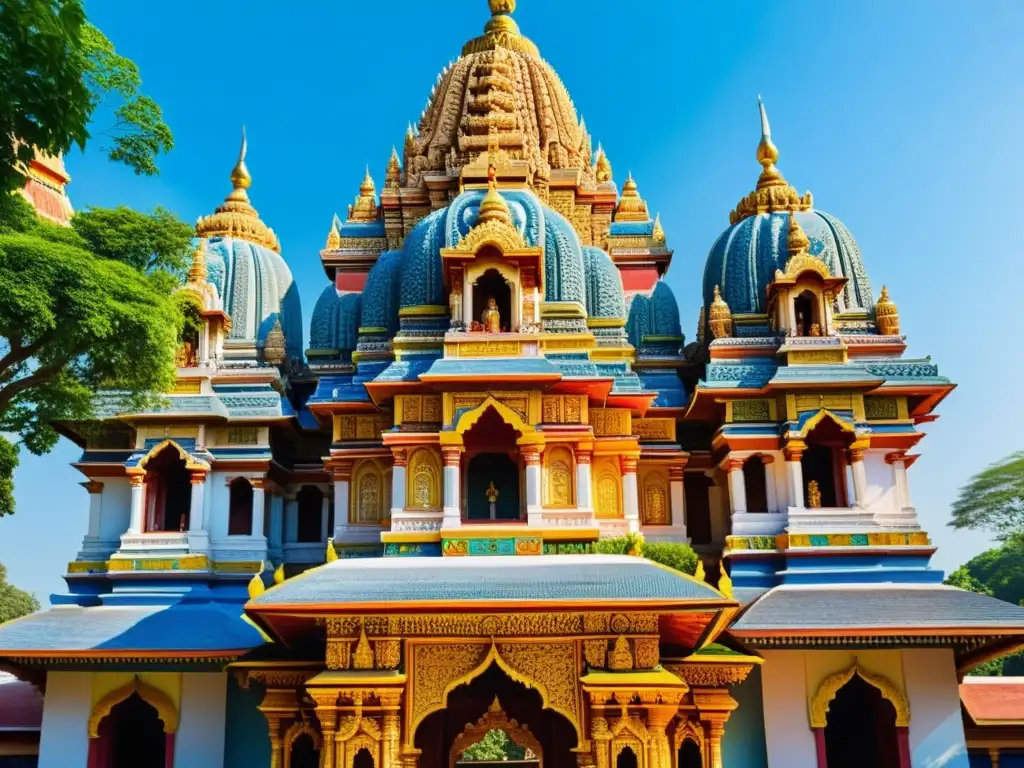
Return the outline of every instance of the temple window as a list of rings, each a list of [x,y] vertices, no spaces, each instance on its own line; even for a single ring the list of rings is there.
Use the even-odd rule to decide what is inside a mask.
[[[794,298],[794,313],[797,336],[822,336],[822,329],[821,314],[819,310],[820,299],[813,291],[805,290]]]
[[[246,478],[239,477],[231,481],[229,488],[229,510],[228,535],[243,535],[247,536],[252,534],[253,504],[253,487]]]
[[[831,418],[825,418],[813,428],[805,440],[807,447],[801,459],[803,481],[805,485],[805,504],[807,508],[823,507],[830,508],[847,506],[845,449],[850,441],[850,435],[842,430]]]
[[[638,768],[638,762],[637,755],[630,746],[625,746],[619,753],[616,759],[616,768]]]
[[[875,768],[901,768],[895,709],[878,689],[861,678],[857,673],[838,691],[828,708],[825,732],[825,744],[828,768],[858,768],[869,765]]]
[[[621,519],[623,515],[622,510],[621,477],[620,470],[617,460],[613,457],[600,457],[594,461],[593,472],[593,481],[595,514],[598,519]]]
[[[473,426],[464,434],[466,464],[465,481],[465,518],[470,521],[487,521],[492,520],[517,521],[521,519],[523,509],[521,476],[517,442],[521,434],[492,407],[488,407]],[[560,462],[571,462],[571,455],[560,454]],[[571,499],[571,477],[567,493]]]
[[[743,465],[744,484],[746,497],[746,506],[747,512],[756,513],[768,513],[766,466],[761,455],[756,455],[748,458]]]
[[[296,497],[298,518],[297,531],[297,540],[301,543],[316,543],[322,541],[322,531],[323,493],[317,486],[307,485],[301,488]]]
[[[711,517],[709,489],[713,482],[704,472],[685,472],[684,488],[687,532],[694,545],[710,544],[712,539]]]
[[[352,764],[352,768],[375,768],[375,765],[373,757],[369,750],[365,748],[361,748],[354,756]]]
[[[183,531],[187,529],[191,502],[191,477],[185,461],[173,447],[168,446],[146,463],[147,532],[164,532]]]
[[[88,768],[169,768],[173,763],[173,733],[169,733],[164,719],[169,713],[163,714],[136,690],[112,706],[96,727],[89,744]]]
[[[678,750],[678,768],[703,768],[703,760],[699,745],[691,739],[687,738]]]
[[[510,330],[512,319],[512,292],[511,287],[502,274],[496,268],[487,270],[473,282],[473,324],[471,329],[488,332],[506,332]]]
[[[640,467],[640,489],[641,521],[643,525],[669,525],[671,521],[669,494],[669,480],[667,471],[660,467]]]

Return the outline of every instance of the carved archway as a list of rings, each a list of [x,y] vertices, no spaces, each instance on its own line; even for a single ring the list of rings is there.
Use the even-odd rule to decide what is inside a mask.
[[[143,682],[136,675],[131,682],[106,694],[93,707],[88,723],[89,737],[93,739],[99,738],[100,723],[110,714],[114,707],[135,694],[155,709],[163,725],[163,729],[166,734],[175,734],[179,724],[179,715],[176,707],[169,697],[159,689]]]
[[[885,676],[869,672],[855,662],[849,669],[829,676],[821,683],[811,701],[809,716],[811,728],[826,728],[829,707],[839,691],[856,675],[879,691],[884,699],[891,703],[895,711],[895,727],[909,727],[910,719],[909,703],[902,691]]]
[[[702,726],[697,722],[690,720],[679,721],[675,729],[673,737],[673,752],[678,761],[680,752],[686,743],[690,742],[695,745],[700,755],[702,765],[706,764],[706,756],[704,734]]]
[[[442,438],[448,435],[457,435],[460,441],[463,435],[471,429],[489,408],[493,408],[500,417],[522,435],[517,442],[521,444],[531,444],[536,442],[536,428],[531,425],[518,413],[492,396],[488,396],[484,401],[474,408],[465,412],[458,418],[453,433],[447,432],[441,432]]]
[[[201,470],[210,471],[210,465],[187,452],[182,446],[172,439],[166,439],[156,445],[147,452],[138,463],[138,467],[144,469],[150,460],[158,455],[167,448],[172,448],[186,464],[186,468],[190,470]]]
[[[647,768],[647,757],[650,740],[650,736],[644,723],[638,716],[634,715],[629,717],[622,717],[609,723],[609,729],[612,735],[611,742],[611,766],[617,766],[620,754],[628,748],[636,758],[637,768]]]
[[[825,419],[830,419],[840,430],[851,434],[855,434],[855,427],[851,422],[843,418],[827,408],[821,408],[805,422],[798,431],[789,433],[789,439],[804,439],[817,426]]]
[[[455,768],[456,763],[463,752],[479,742],[492,730],[501,730],[516,744],[533,752],[537,759],[539,766],[543,767],[543,747],[526,725],[522,726],[515,720],[508,717],[501,707],[499,700],[496,696],[494,701],[486,713],[475,723],[468,723],[463,731],[455,739],[449,752],[449,768]]]
[[[307,734],[312,740],[315,751],[322,752],[322,737],[319,730],[309,721],[304,719],[295,722],[288,728],[284,736],[283,742],[284,750],[284,768],[291,768],[292,752],[292,748],[295,741],[300,737]]]

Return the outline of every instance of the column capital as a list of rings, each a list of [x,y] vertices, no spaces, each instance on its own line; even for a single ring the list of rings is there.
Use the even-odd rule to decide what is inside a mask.
[[[589,450],[577,450],[575,455],[577,464],[591,464],[593,455],[593,452]]]
[[[201,484],[205,482],[207,477],[207,470],[190,470],[190,480],[193,485]]]
[[[730,455],[723,463],[723,468],[730,473],[737,471],[742,471],[746,461],[746,457],[734,457]]]
[[[850,463],[863,462],[865,451],[864,449],[850,447],[847,451],[847,457]]]
[[[144,471],[139,473],[134,473],[129,475],[130,483],[132,487],[143,487],[145,480],[145,475]]]
[[[350,460],[338,461],[332,464],[332,480],[335,482],[343,482],[351,480],[352,471],[354,462]]]
[[[462,446],[442,446],[442,452],[443,464],[447,467],[459,467],[463,450]]]
[[[532,466],[540,466],[540,456],[541,454],[540,447],[535,445],[528,445],[526,446],[522,446],[520,450],[526,464]]]
[[[783,451],[786,461],[800,461],[807,446],[802,440],[788,440],[784,446]]]
[[[408,449],[404,447],[392,447],[393,462],[393,466],[398,467],[406,467],[408,462]]]
[[[90,480],[79,484],[91,495],[102,493],[104,486],[102,482],[95,480]]]
[[[685,472],[685,463],[681,466],[675,465],[668,467],[668,473],[670,482],[678,481],[680,482],[684,480]]]
[[[907,453],[905,450],[900,450],[885,454],[885,462],[888,464],[902,463],[906,461]]]
[[[636,474],[637,470],[638,461],[636,458],[628,456],[620,456],[620,465],[622,474]]]
[[[266,490],[267,486],[267,481],[265,477],[254,477],[250,478],[247,478],[253,490]]]

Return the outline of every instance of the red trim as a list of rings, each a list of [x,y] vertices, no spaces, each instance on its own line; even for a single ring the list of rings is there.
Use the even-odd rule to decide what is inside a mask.
[[[87,768],[102,768],[100,761],[100,738],[90,738],[89,740],[87,764]]]
[[[336,271],[335,284],[336,290],[342,292],[360,292],[364,289],[368,276],[368,272],[352,273]]]
[[[175,735],[174,733],[165,733],[165,768],[174,768],[174,757]]]
[[[900,764],[900,768],[911,768],[911,757],[909,741],[909,727],[896,727]]]
[[[648,292],[652,291],[659,278],[658,270],[654,268],[621,267],[620,273],[624,291],[643,291]]]
[[[826,747],[825,728],[812,728],[814,735],[816,748],[817,762],[817,768],[828,768],[827,752]]]

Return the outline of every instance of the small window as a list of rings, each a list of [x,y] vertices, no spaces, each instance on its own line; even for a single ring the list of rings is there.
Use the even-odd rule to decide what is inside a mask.
[[[237,478],[230,483],[229,518],[228,535],[252,535],[253,508],[253,490],[249,481],[244,478]]]

